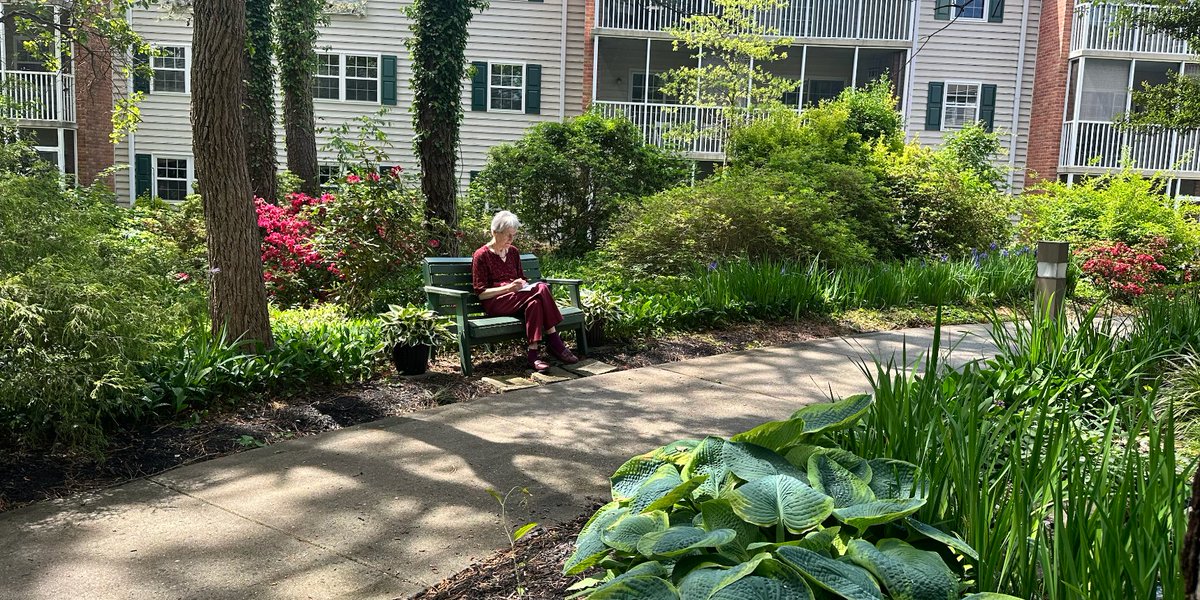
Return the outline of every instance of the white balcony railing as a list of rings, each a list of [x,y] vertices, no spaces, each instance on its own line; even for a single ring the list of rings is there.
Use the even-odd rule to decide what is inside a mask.
[[[10,119],[66,123],[74,123],[76,119],[74,75],[45,72],[19,71],[0,71],[0,115]]]
[[[649,103],[596,101],[595,105],[605,117],[623,116],[633,122],[642,132],[643,138],[647,143],[675,149],[683,153],[697,157],[718,158],[723,155],[725,142],[724,138],[726,117],[724,110],[720,107],[704,107]]]
[[[1181,132],[1166,131],[1136,132],[1120,128],[1111,122],[1078,121],[1065,123],[1061,140],[1060,167],[1115,169],[1128,165],[1137,170],[1152,171],[1200,173],[1200,130]]]
[[[911,41],[911,11],[915,3],[910,0],[790,0],[781,8],[761,13],[757,19],[761,25],[783,37],[883,41]],[[596,27],[607,29],[642,32],[657,32],[680,24],[685,16],[713,13],[716,8],[711,0],[599,0],[596,17]]]
[[[1078,3],[1075,7],[1072,24],[1071,52],[1089,51],[1173,55],[1188,55],[1189,51],[1187,42],[1163,33],[1146,31],[1140,27],[1133,27],[1121,24],[1119,18],[1120,5],[1103,3]],[[1138,13],[1156,10],[1155,6],[1131,4],[1123,7]]]

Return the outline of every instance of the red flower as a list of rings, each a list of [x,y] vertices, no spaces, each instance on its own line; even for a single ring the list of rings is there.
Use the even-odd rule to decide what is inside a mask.
[[[402,166],[397,165],[390,168],[390,173],[393,178],[399,178],[403,170]]]
[[[376,182],[380,181],[380,175],[376,172],[372,172],[368,175],[369,179],[373,182]]]
[[[357,174],[351,174],[346,177],[346,182],[352,184],[360,183],[362,180]]]
[[[175,277],[177,281],[182,283],[185,282],[190,281],[190,277],[188,273],[184,272],[175,273]]]
[[[428,245],[432,248],[436,249],[440,247],[440,241],[436,239],[431,239],[428,241]]]

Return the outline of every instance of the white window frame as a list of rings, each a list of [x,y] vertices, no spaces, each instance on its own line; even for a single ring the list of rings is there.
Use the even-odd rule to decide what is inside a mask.
[[[639,103],[643,103],[643,97],[634,94],[634,77],[641,76],[645,77],[644,82],[644,86],[649,86],[655,76],[661,77],[666,71],[650,69],[648,76],[644,69],[631,69],[629,73],[629,98],[631,102]],[[667,96],[660,91],[651,90],[647,96],[646,103],[651,104],[671,104]],[[654,98],[656,93],[661,95],[663,99],[659,100]]]
[[[182,160],[186,161],[186,180],[185,197],[192,194],[195,181],[194,169],[195,167],[195,161],[193,157],[184,155],[152,154],[151,159],[152,176],[151,181],[151,191],[152,197],[161,199],[168,202],[180,202],[176,200],[168,200],[162,197],[159,193],[159,186],[158,163],[159,159],[170,160]],[[172,178],[167,178],[172,181],[178,181],[178,179]]]
[[[505,61],[497,61],[493,62],[489,61],[488,63],[486,95],[486,100],[487,112],[518,114],[524,114],[527,100],[526,94],[527,78],[527,62]],[[492,81],[492,70],[493,66],[517,66],[521,67],[521,84],[519,87],[505,86],[495,86],[499,89],[518,89],[521,93],[521,104],[519,109],[500,109],[492,107],[492,97],[491,92],[493,88]]]
[[[169,68],[161,68],[156,65],[156,61],[161,57],[154,55],[149,56],[150,65],[154,74],[150,79],[150,93],[153,94],[182,96],[191,94],[190,70],[192,63],[192,57],[191,46],[180,44],[164,44],[155,46],[156,51],[167,48],[177,48],[183,50],[184,69],[183,67],[184,92],[161,90],[156,89],[157,72],[160,70],[167,71],[178,71],[181,69]]]
[[[326,183],[319,186],[324,190],[335,188],[341,180],[343,175],[340,165],[336,163],[318,163],[318,181],[320,180],[322,169],[326,169],[329,173],[329,177]]]
[[[978,0],[982,5],[982,10],[979,17],[967,16],[963,15],[962,9],[957,6],[958,2],[955,2],[953,9],[955,13],[954,17],[958,20],[963,21],[972,21],[981,22],[987,20],[990,4],[990,0]]]
[[[336,66],[338,70],[336,89],[338,96],[335,98],[325,98],[317,97],[314,89],[313,96],[314,101],[321,102],[341,102],[344,96],[343,91],[344,86],[342,78],[344,74],[344,70],[342,66],[343,60],[341,55],[337,53],[326,53],[322,52],[317,54],[319,63],[322,57],[337,57]],[[320,74],[314,71],[314,88],[316,87],[316,83],[321,79],[335,79],[334,77],[318,75]]]
[[[369,52],[343,51],[330,51],[326,52],[318,52],[317,55],[338,56],[338,99],[318,98],[314,93],[313,98],[315,102],[339,102],[351,104],[370,105],[382,105],[382,54]],[[346,83],[348,79],[368,81],[370,78],[353,77],[347,78],[347,57],[359,57],[374,58],[376,67],[376,76],[374,80],[376,84],[376,100],[372,101],[362,100],[348,100]],[[314,73],[314,81],[317,76]]]
[[[982,82],[954,81],[946,81],[944,85],[942,103],[941,130],[958,130],[972,122],[978,122],[980,118],[982,94]],[[952,126],[948,125],[947,116],[948,108],[950,108],[948,98],[950,94],[950,87],[953,85],[966,86],[973,86],[975,89],[975,115],[974,119],[957,126]],[[955,106],[967,106],[962,103],[956,103]]]

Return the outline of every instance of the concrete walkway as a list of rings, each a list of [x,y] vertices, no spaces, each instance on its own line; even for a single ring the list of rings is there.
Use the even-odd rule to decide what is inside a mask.
[[[734,434],[767,420],[783,418],[801,405],[868,390],[857,361],[897,357],[906,349],[911,362],[932,343],[931,329],[912,329],[727,354],[602,375],[490,397],[277,444],[186,467],[98,493],[30,506],[0,515],[0,598],[404,598],[508,544],[498,523],[498,506],[485,490],[528,486],[533,496],[528,512],[519,510],[513,521],[563,522],[581,514],[594,499],[608,500],[608,475],[627,458],[676,439]],[[956,346],[950,361],[959,364],[994,352],[985,326],[945,328],[943,347]]]

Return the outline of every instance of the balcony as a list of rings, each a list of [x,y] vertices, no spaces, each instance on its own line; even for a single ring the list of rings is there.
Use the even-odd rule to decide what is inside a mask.
[[[593,104],[605,118],[622,116],[635,124],[641,132],[646,143],[675,150],[689,158],[700,160],[720,160],[724,159],[727,115],[722,107],[706,107],[670,104],[631,102],[598,101]],[[745,118],[754,119],[754,112]]]
[[[911,42],[911,20],[914,3],[909,0],[790,0],[786,6],[759,15],[758,22],[766,28],[778,31],[780,36],[794,38],[798,41],[815,40],[837,40],[871,42]],[[683,18],[690,15],[712,13],[715,9],[711,0],[664,0],[671,8],[645,0],[599,0],[596,15],[597,33],[632,32],[642,34],[662,31],[681,24]]]
[[[1194,178],[1200,175],[1200,130],[1185,132],[1160,131],[1154,132],[1133,132],[1118,128],[1113,122],[1095,121],[1077,121],[1064,123],[1060,149],[1060,169],[1101,172],[1128,166],[1146,173],[1158,172],[1168,175]]]
[[[1188,42],[1165,34],[1146,32],[1141,29],[1118,25],[1121,5],[1102,3],[1076,3],[1072,24],[1071,55],[1076,56],[1084,53],[1126,56],[1135,54],[1169,56],[1184,60],[1189,54]],[[1125,6],[1137,13],[1155,10],[1155,6],[1131,4]]]
[[[70,74],[30,71],[0,70],[0,117],[16,120],[20,122],[34,122],[50,124],[74,124],[76,117],[74,76]]]

